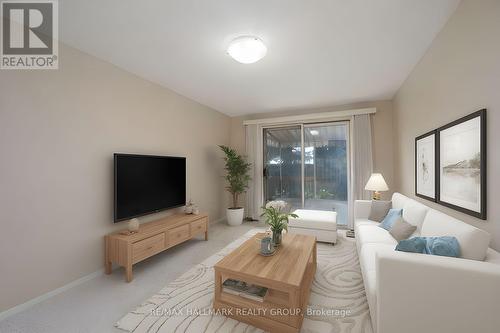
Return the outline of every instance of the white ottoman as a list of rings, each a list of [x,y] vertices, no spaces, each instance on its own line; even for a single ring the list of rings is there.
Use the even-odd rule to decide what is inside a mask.
[[[298,214],[298,218],[289,218],[288,231],[292,233],[311,235],[316,237],[317,241],[332,243],[336,243],[337,237],[337,222],[336,224],[337,213],[332,211],[307,210],[303,209],[294,210],[294,214]]]

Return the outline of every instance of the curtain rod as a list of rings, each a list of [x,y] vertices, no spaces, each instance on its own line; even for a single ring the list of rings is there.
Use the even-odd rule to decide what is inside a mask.
[[[332,119],[365,114],[372,114],[376,113],[376,108],[364,108],[362,109],[357,109],[316,113],[298,115],[286,116],[270,118],[266,118],[251,120],[247,120],[243,121],[243,125],[268,124],[273,124],[294,122],[314,120],[323,119]]]

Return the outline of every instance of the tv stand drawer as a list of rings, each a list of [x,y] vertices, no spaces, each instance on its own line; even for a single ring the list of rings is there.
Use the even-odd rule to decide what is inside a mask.
[[[165,233],[160,233],[160,234],[150,237],[132,244],[132,262],[136,263],[151,256],[160,252],[165,249]]]
[[[209,215],[204,214],[196,215],[180,213],[167,216],[161,219],[141,224],[137,232],[131,233],[127,230],[117,231],[105,236],[105,270],[106,274],[112,274],[112,264],[115,263],[125,268],[125,273],[126,281],[129,282],[133,279],[132,267],[137,263],[183,242],[187,241],[203,231],[205,234],[205,240],[208,240]]]
[[[177,227],[168,231],[168,244],[169,246],[173,246],[190,239],[189,225],[182,225],[184,226]]]
[[[201,219],[190,223],[191,227],[191,235],[193,235],[193,236],[197,234],[206,232],[207,230],[207,219],[203,218]]]

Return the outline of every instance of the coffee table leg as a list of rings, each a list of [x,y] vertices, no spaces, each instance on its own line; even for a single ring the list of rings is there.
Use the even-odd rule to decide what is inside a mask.
[[[222,276],[220,272],[216,270],[215,271],[215,291],[214,300],[218,300],[220,299],[222,283]]]
[[[316,261],[317,255],[317,249],[316,242],[314,243],[313,252],[313,261],[314,267],[316,267],[317,259]]]
[[[290,299],[290,308],[293,314],[296,311],[301,311],[303,310],[301,306],[300,301],[301,293],[302,289],[298,289],[300,290],[291,291],[289,295]],[[298,327],[299,327],[301,319],[301,315],[297,313],[296,315],[290,316],[290,318],[293,322],[293,326]]]

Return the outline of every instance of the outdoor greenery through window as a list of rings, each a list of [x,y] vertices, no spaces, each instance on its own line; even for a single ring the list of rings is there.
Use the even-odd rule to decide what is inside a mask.
[[[308,209],[337,211],[337,223],[347,225],[349,176],[349,122],[338,122],[334,123],[305,125],[265,129],[264,136],[264,189],[266,201],[282,199],[291,205],[292,209],[303,208]]]

